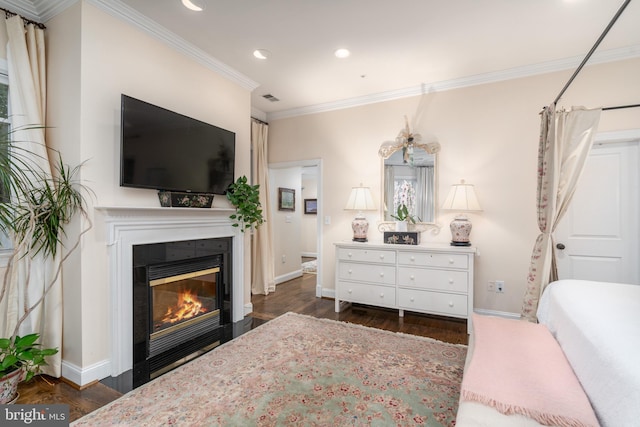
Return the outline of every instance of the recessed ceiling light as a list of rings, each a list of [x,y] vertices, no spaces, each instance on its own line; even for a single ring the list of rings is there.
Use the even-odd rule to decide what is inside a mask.
[[[344,48],[338,48],[334,53],[334,55],[338,58],[346,58],[350,56],[350,52],[348,49]]]
[[[204,0],[181,0],[183,5],[187,8],[194,11],[203,11],[205,8],[205,4]]]
[[[257,49],[253,51],[253,56],[256,58],[261,59],[265,59],[269,58],[271,54],[268,50],[262,49]]]

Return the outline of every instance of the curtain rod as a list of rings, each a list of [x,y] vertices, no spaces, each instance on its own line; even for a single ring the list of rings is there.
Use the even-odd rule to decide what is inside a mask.
[[[628,105],[616,106],[610,107],[606,107],[602,108],[602,111],[613,110],[619,109],[634,108],[640,107],[640,104],[630,104]]]
[[[19,15],[19,14],[9,10],[2,8],[0,8],[1,11],[5,12],[5,17],[8,18],[12,17],[17,15],[21,17],[26,24],[32,24],[39,28],[43,30],[47,28],[44,24],[31,20]]]
[[[589,59],[617,20],[627,6],[631,0],[625,0],[624,4],[621,6],[613,18],[609,23],[601,35],[570,78],[558,95],[554,101],[554,104],[557,104],[559,100]]]
[[[251,119],[256,121],[262,124],[267,125],[268,125],[268,122],[263,121],[254,117],[251,117]]]

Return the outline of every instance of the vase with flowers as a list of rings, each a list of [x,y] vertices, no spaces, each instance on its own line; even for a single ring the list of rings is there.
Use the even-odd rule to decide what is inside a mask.
[[[405,204],[400,204],[402,205],[398,205],[397,210],[395,215],[391,215],[396,221],[396,231],[402,231],[407,232],[409,224],[414,224],[419,221],[419,218],[411,214]]]

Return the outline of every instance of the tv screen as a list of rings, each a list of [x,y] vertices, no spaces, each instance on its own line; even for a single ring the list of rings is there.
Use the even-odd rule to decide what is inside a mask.
[[[122,125],[120,185],[124,187],[146,188],[150,189],[218,194],[225,194],[227,189],[234,179],[235,141],[235,133],[133,98],[123,94],[121,104]]]

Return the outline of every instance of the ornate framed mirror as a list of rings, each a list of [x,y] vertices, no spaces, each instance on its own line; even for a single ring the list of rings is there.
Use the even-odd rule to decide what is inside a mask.
[[[380,215],[381,221],[378,227],[380,231],[394,231],[396,220],[392,215],[396,214],[399,205],[405,204],[410,215],[416,219],[416,224],[408,224],[413,231],[425,231],[431,229],[437,233],[440,227],[436,224],[438,203],[437,190],[438,186],[437,161],[440,144],[436,142],[423,143],[415,142],[413,138],[391,141],[382,144],[379,150],[379,155],[381,159],[381,207]]]

